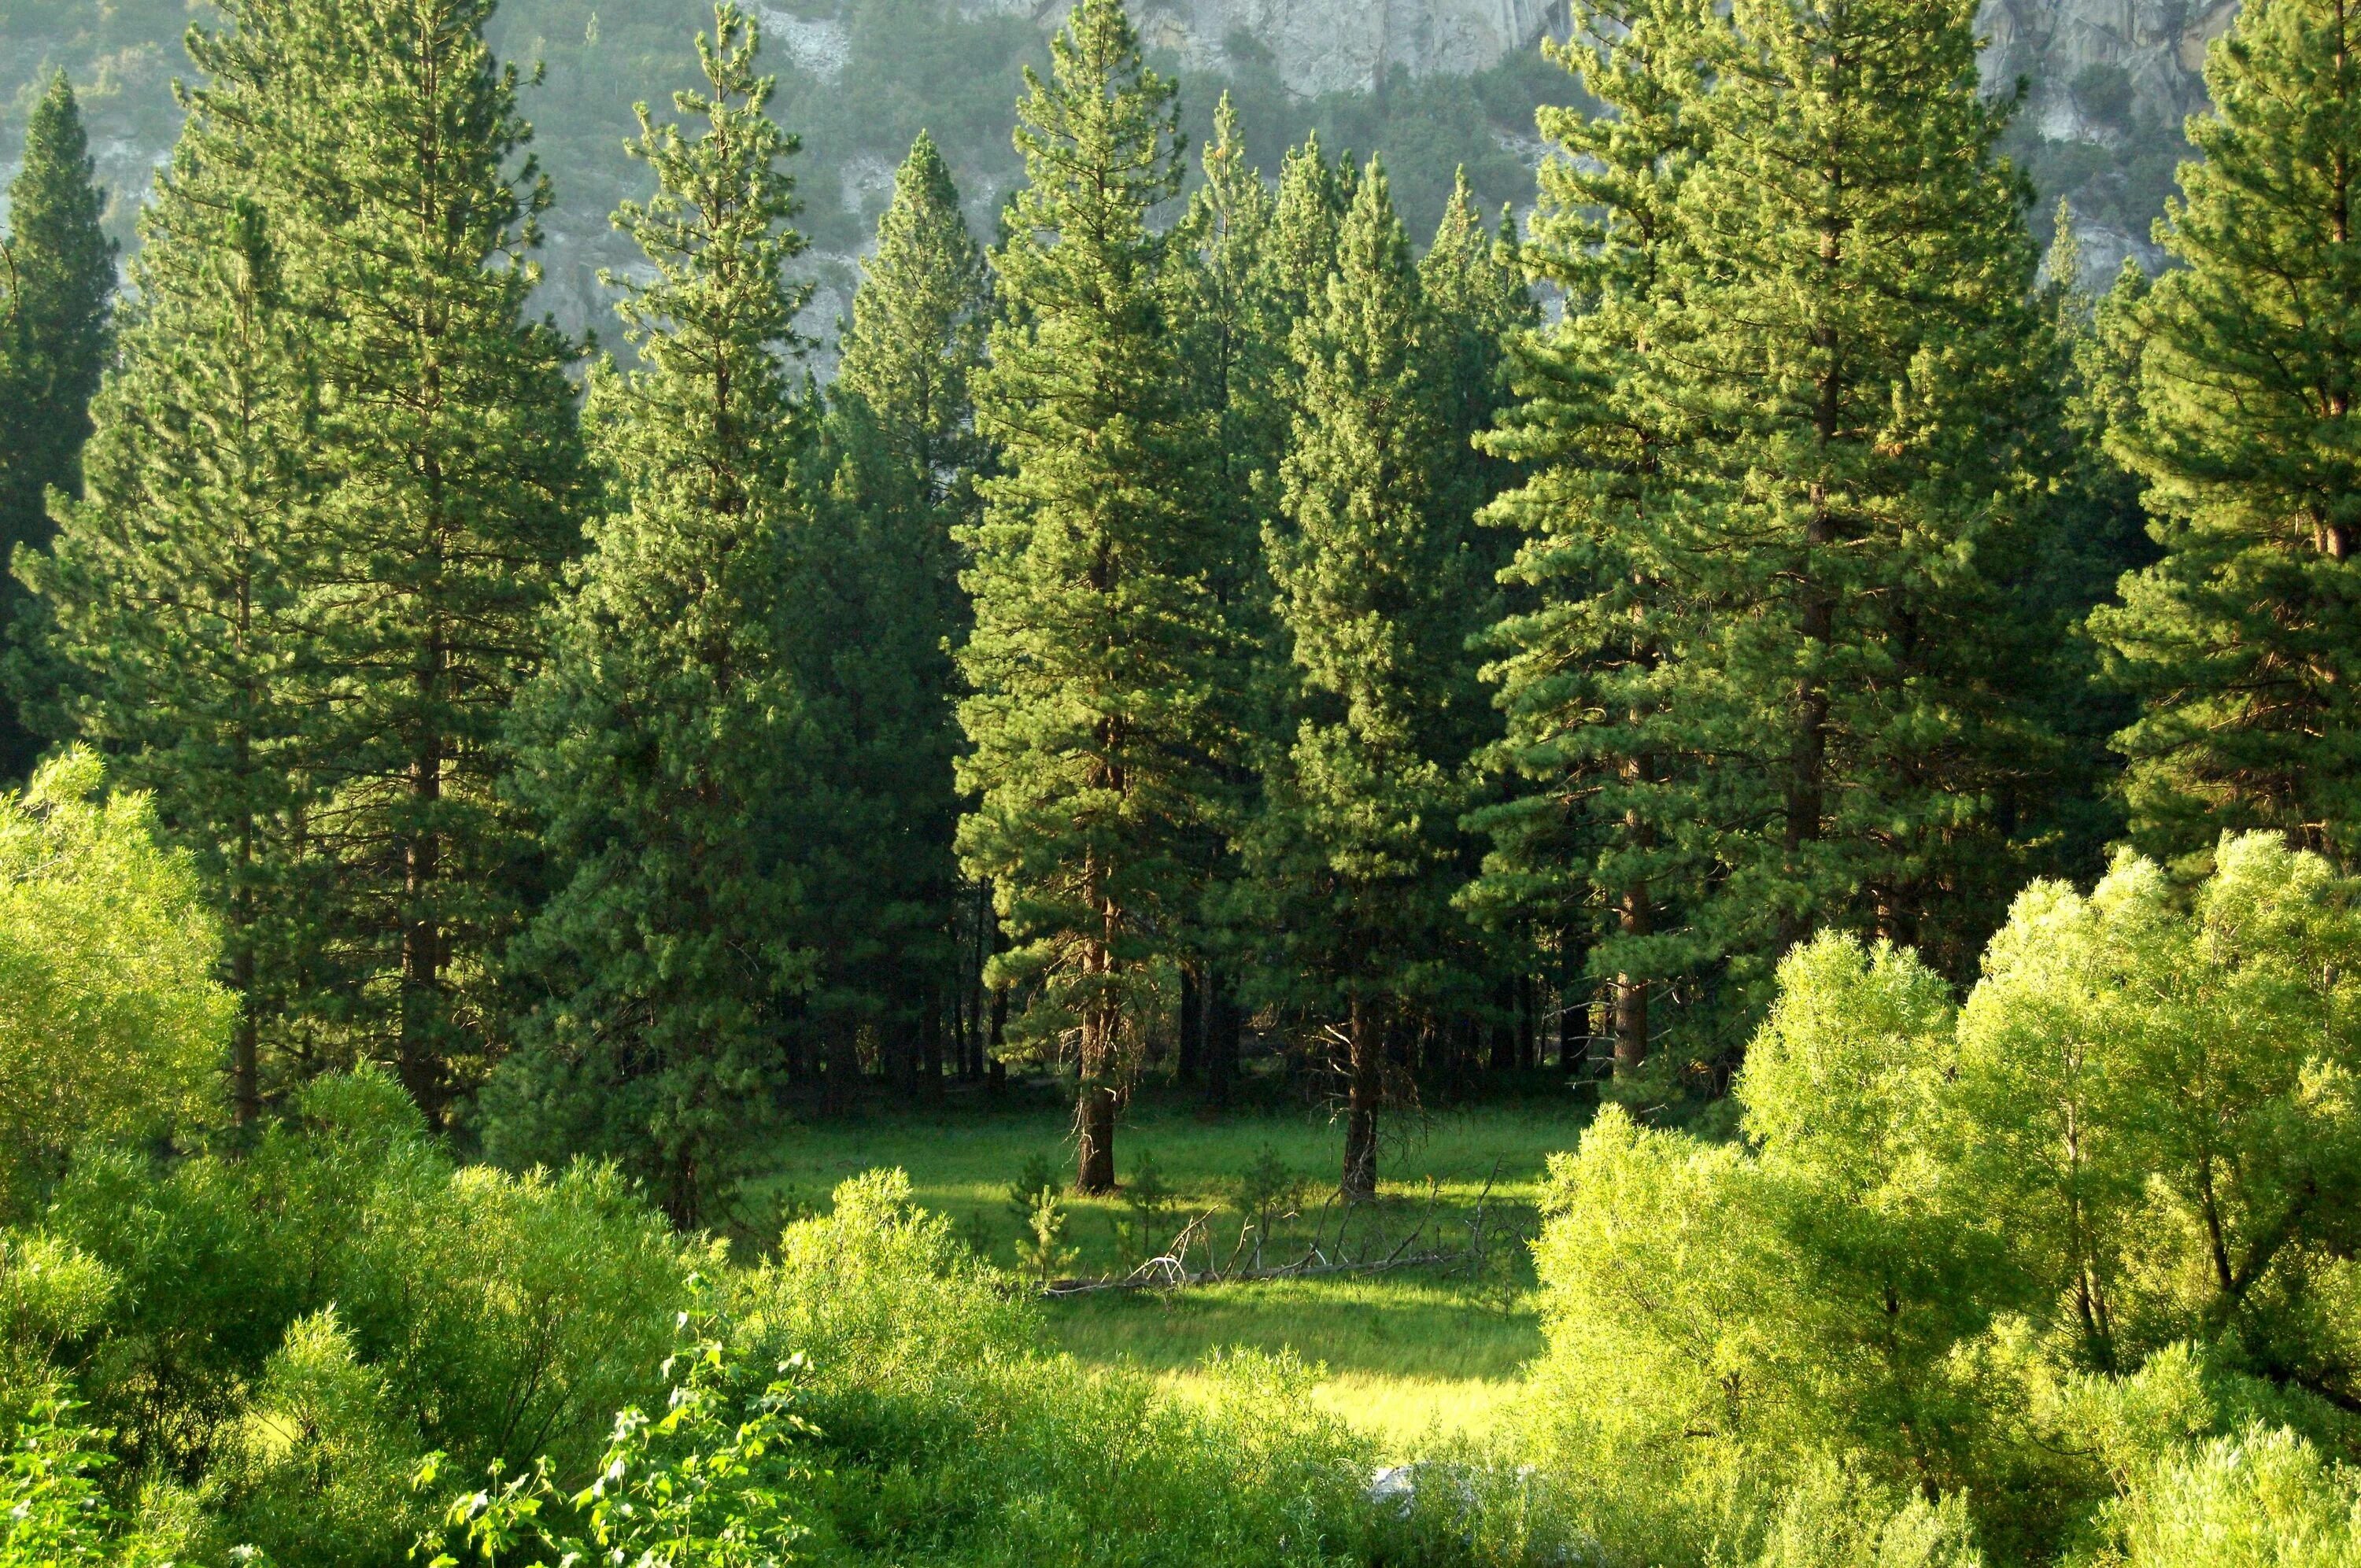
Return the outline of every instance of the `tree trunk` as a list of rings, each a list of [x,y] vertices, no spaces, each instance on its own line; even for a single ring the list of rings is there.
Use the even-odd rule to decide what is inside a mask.
[[[1381,1044],[1362,999],[1356,995],[1351,1004],[1347,1025],[1348,1077],[1347,1121],[1340,1191],[1347,1201],[1374,1198],[1377,1186],[1377,1121],[1382,1076]]]
[[[1082,1194],[1103,1194],[1113,1190],[1115,1185],[1114,1152],[1116,1092],[1111,1082],[1087,1076],[1082,1081],[1077,1114],[1078,1149],[1076,1189]]]
[[[1004,1042],[1007,1008],[1007,990],[1003,986],[994,988],[992,993],[991,1016],[985,1069],[989,1091],[996,1098],[1005,1088],[1006,1077],[1005,1064],[999,1051]]]
[[[1199,1080],[1202,1054],[1206,1033],[1203,989],[1199,970],[1193,965],[1183,965],[1180,974],[1179,1038],[1175,1062],[1175,1081],[1181,1085],[1192,1085]]]
[[[1207,1103],[1217,1111],[1226,1111],[1231,1103],[1239,1061],[1239,1037],[1244,1023],[1225,977],[1218,970],[1209,970],[1206,977],[1209,1038],[1205,1054],[1205,1096]]]
[[[1114,1153],[1119,1017],[1114,999],[1106,989],[1093,991],[1085,1005],[1082,1022],[1077,1114],[1077,1191],[1087,1195],[1112,1191],[1115,1184]],[[1090,942],[1084,959],[1085,974],[1094,978],[1108,979],[1114,962],[1109,942]]]
[[[940,998],[929,985],[921,992],[920,1053],[920,1090],[928,1099],[939,1098],[943,1089],[943,1058]]]
[[[400,1037],[397,1051],[398,1074],[415,1102],[434,1121],[440,1122],[443,1089],[437,1025],[442,970],[440,929],[431,905],[439,872],[439,837],[423,826],[414,826],[404,846],[404,895],[401,917]],[[441,736],[430,735],[412,759],[410,784],[414,808],[421,817],[431,817],[440,800],[442,779]],[[417,678],[422,700],[430,696],[439,685],[435,677],[423,671]]]

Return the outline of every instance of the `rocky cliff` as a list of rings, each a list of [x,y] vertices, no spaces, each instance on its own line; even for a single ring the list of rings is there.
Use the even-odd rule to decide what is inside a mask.
[[[1531,199],[1531,104],[1563,94],[1565,78],[1528,64],[1539,39],[1566,27],[1565,0],[1133,0],[1149,46],[1180,70],[1198,120],[1222,86],[1235,85],[1261,161],[1315,124],[1334,145],[1384,149],[1406,205],[1438,204],[1455,163],[1465,162],[1488,203]],[[753,5],[784,74],[778,111],[807,140],[799,169],[819,290],[809,322],[824,336],[846,302],[854,260],[888,192],[892,165],[919,125],[929,126],[950,156],[983,227],[1016,172],[1005,129],[1019,64],[1035,60],[1071,0],[755,0]],[[2071,198],[2090,277],[2107,277],[2127,255],[2156,265],[2147,228],[2169,189],[2183,115],[2202,106],[2203,48],[2227,25],[2236,1],[1988,0],[1985,80],[1998,92],[2023,79],[2028,94],[2010,145],[2048,200]],[[619,151],[634,98],[658,101],[692,62],[686,44],[707,0],[609,0],[603,19],[597,0],[503,0],[496,43],[511,57],[548,62],[548,86],[527,93],[539,156],[556,176],[561,209],[551,217],[547,302],[569,328],[608,324],[598,268],[630,263],[604,215],[640,179]],[[82,85],[102,177],[118,194],[109,225],[128,240],[132,208],[177,128],[169,82],[189,72],[179,33],[203,0],[0,0],[0,173],[5,175],[38,74],[63,64]]]

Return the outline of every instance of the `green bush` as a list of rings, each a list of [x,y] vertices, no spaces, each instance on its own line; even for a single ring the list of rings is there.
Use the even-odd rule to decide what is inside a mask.
[[[1364,1494],[1371,1464],[1364,1446],[1308,1400],[1312,1372],[1292,1359],[1241,1354],[1217,1359],[1185,1394],[1128,1371],[1096,1372],[1047,1348],[1038,1308],[1008,1279],[958,1244],[946,1219],[915,1208],[901,1172],[873,1172],[839,1187],[833,1213],[789,1227],[775,1262],[740,1279],[733,1312],[757,1361],[801,1351],[810,1364],[797,1407],[818,1429],[825,1461],[814,1553],[840,1561],[1027,1565],[1049,1563],[1252,1566],[1356,1560],[1375,1516]]]
[[[77,1140],[139,1138],[208,1118],[214,1070],[226,1041],[233,998],[214,979],[220,938],[186,857],[157,847],[152,804],[141,794],[102,795],[104,771],[94,754],[77,746],[39,767],[27,790],[0,800],[0,1205],[21,1213]]]
[[[227,1544],[262,1545],[283,1568],[400,1560],[420,1519],[407,1479],[420,1454],[440,1449],[473,1470],[498,1459],[519,1470],[544,1459],[571,1486],[587,1479],[603,1447],[613,1411],[653,1393],[688,1275],[719,1259],[676,1237],[610,1168],[587,1165],[517,1177],[453,1164],[391,1077],[373,1069],[315,1081],[244,1157],[159,1160],[147,1154],[89,1149],[62,1181],[40,1233],[9,1235],[0,1252],[0,1301],[16,1356],[71,1376],[133,1473],[184,1483]]]
[[[2361,1062],[2354,891],[2323,861],[2261,835],[2224,839],[2204,885],[2179,890],[2151,863],[2125,856],[2091,894],[2038,883],[2019,898],[1964,1006],[1908,951],[1827,933],[1791,952],[1737,1087],[1742,1143],[1645,1129],[1612,1106],[1552,1169],[1539,1262],[1552,1349],[1533,1376],[1529,1439],[1569,1496],[1563,1508],[1615,1562],[1700,1563],[1760,1552],[1763,1562],[1964,1562],[1973,1549],[1965,1520],[1998,1561],[2046,1560],[2107,1507],[2130,1561],[2197,1561],[2156,1554],[2175,1528],[2246,1531],[2309,1563],[2311,1524],[2270,1524],[2286,1496],[2289,1519],[2324,1518],[2349,1478],[2319,1454],[2361,1453],[2355,1399],[2361,1360],[2361,1116],[2353,1084]]]

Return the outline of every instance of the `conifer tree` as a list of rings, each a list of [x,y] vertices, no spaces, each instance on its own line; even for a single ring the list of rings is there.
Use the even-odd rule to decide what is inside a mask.
[[[619,309],[643,369],[598,375],[587,420],[593,451],[610,478],[609,504],[556,620],[549,665],[526,689],[513,728],[522,758],[516,787],[542,818],[559,889],[520,944],[520,961],[548,993],[485,1094],[489,1146],[504,1159],[550,1161],[584,1149],[623,1161],[683,1228],[698,1224],[730,1179],[733,1156],[762,1128],[781,1065],[784,1011],[808,968],[796,942],[800,900],[776,815],[798,787],[802,707],[783,648],[798,460],[811,435],[785,362],[801,295],[783,275],[805,242],[785,222],[796,205],[781,161],[795,147],[766,114],[774,79],[756,74],[757,35],[743,12],[725,0],[697,46],[708,91],[675,94],[679,124],[658,124],[642,104],[634,151],[655,177],[655,195],[618,208],[614,222],[642,249],[654,276],[627,288]]]
[[[1565,932],[1610,921],[1591,941],[1590,970],[1609,985],[1617,1074],[1637,1071],[1649,1051],[1652,998],[1701,957],[1663,914],[1669,889],[1696,880],[1692,781],[1682,739],[1665,717],[1665,652],[1697,610],[1656,517],[1669,502],[1663,452],[1684,436],[1684,422],[1642,391],[1654,313],[1671,306],[1686,266],[1675,201],[1704,145],[1698,62],[1705,22],[1697,7],[1675,0],[1581,5],[1570,42],[1548,47],[1605,113],[1544,108],[1541,126],[1560,150],[1542,167],[1542,197],[1522,260],[1565,296],[1567,312],[1555,328],[1510,339],[1509,373],[1517,398],[1485,445],[1527,467],[1530,477],[1496,502],[1491,515],[1523,539],[1505,576],[1522,598],[1490,638],[1508,733],[1493,753],[1510,796],[1477,814],[1494,846],[1466,897],[1491,919],[1524,919]]]
[[[1741,0],[1709,60],[1715,85],[1701,102],[1710,145],[1675,199],[1689,274],[1656,323],[1664,348],[1648,357],[1650,399],[1692,431],[1674,450],[1673,540],[1687,576],[1710,596],[1664,709],[1713,761],[1697,819],[1721,829],[1712,850],[1723,877],[1694,923],[1730,958],[1735,997],[1752,996],[1780,951],[1820,924],[1859,924],[1963,970],[2017,880],[2004,833],[1985,815],[2026,718],[1994,683],[2007,557],[2024,544],[2049,347],[2031,302],[2035,260],[2020,181],[1993,150],[2008,108],[1978,93],[1973,7],[1960,0],[1850,0],[1832,7]]]
[[[2180,167],[2181,191],[2156,234],[2176,262],[2126,323],[2140,340],[2137,417],[2118,428],[2114,449],[2145,483],[2163,558],[2123,584],[2123,602],[2091,617],[2114,674],[2142,699],[2144,713],[2115,740],[2131,764],[2127,784],[2135,838],[2162,853],[2204,855],[2225,829],[2274,828],[2349,866],[2361,852],[2361,463],[2354,439],[2356,383],[2361,383],[2361,237],[2356,237],[2356,147],[2361,147],[2361,19],[2327,0],[2266,0],[2248,6],[2208,51],[2205,74],[2214,108],[2190,120],[2187,135],[2202,158]]]
[[[190,49],[207,82],[191,94],[178,145],[145,208],[118,370],[93,404],[84,496],[61,509],[53,551],[20,554],[17,566],[46,622],[35,668],[56,676],[42,728],[104,746],[121,784],[155,792],[163,828],[194,856],[225,927],[224,977],[240,997],[228,1073],[234,1114],[247,1123],[289,1074],[319,1066],[317,1033],[305,1025],[320,927],[316,859],[303,832],[307,757],[318,712],[299,599],[319,568],[310,510],[322,481],[310,464],[318,399],[303,329],[285,290],[286,225],[295,198],[277,133],[296,105],[286,91],[288,63],[308,18],[242,0],[224,6],[225,28],[191,33]]]
[[[1212,444],[1197,494],[1215,551],[1209,577],[1224,631],[1220,665],[1211,683],[1217,699],[1212,806],[1193,852],[1205,885],[1200,915],[1186,934],[1178,1072],[1184,1079],[1202,1073],[1216,1102],[1227,1093],[1238,955],[1253,935],[1233,928],[1231,894],[1239,877],[1235,841],[1256,810],[1256,788],[1275,735],[1286,655],[1270,611],[1272,593],[1262,548],[1262,519],[1279,508],[1279,470],[1288,432],[1286,306],[1274,291],[1271,256],[1274,202],[1258,171],[1249,165],[1234,105],[1226,93],[1216,106],[1213,137],[1202,151],[1202,183],[1193,193],[1173,252],[1180,293],[1175,314],[1199,405],[1211,423]]]
[[[539,270],[529,259],[551,192],[529,161],[513,181],[510,164],[531,133],[516,110],[517,72],[496,62],[483,38],[493,0],[364,0],[319,8],[333,28],[297,65],[309,87],[313,118],[286,131],[305,178],[301,227],[281,250],[320,354],[324,388],[318,459],[336,478],[320,513],[334,566],[308,595],[305,612],[331,680],[320,696],[327,715],[316,762],[327,798],[312,819],[335,865],[335,997],[356,1051],[390,1057],[415,1099],[436,1113],[481,1070],[496,1033],[495,957],[521,923],[528,832],[500,798],[502,719],[538,661],[543,614],[579,540],[584,473],[566,341],[522,314]]]
[[[2054,406],[2048,420],[2051,452],[2040,463],[2051,477],[2046,519],[2022,581],[2012,587],[2018,614],[2037,634],[2024,662],[2025,680],[2043,728],[2056,741],[2056,762],[2022,798],[2003,803],[2025,820],[2025,834],[2048,845],[2039,857],[2049,874],[2078,877],[2105,860],[2105,846],[2122,837],[2125,823],[2120,786],[2121,760],[2110,749],[2110,738],[2138,717],[2136,701],[2102,674],[2102,650],[2083,627],[2092,609],[2114,600],[2118,580],[2156,559],[2137,481],[2106,448],[2112,432],[2136,416],[2138,345],[2125,318],[2147,291],[2148,279],[2136,259],[2127,258],[2109,291],[2096,298],[2082,285],[2081,247],[2070,206],[2061,200],[2047,262],[2046,313],[2055,348]]]
[[[71,85],[61,71],[53,75],[27,122],[23,165],[9,186],[8,233],[0,238],[0,553],[46,545],[51,533],[46,494],[53,487],[71,498],[81,490],[81,452],[92,428],[88,409],[111,351],[109,313],[115,284],[115,247],[99,227],[104,203]],[[0,717],[0,773],[14,780],[28,773],[37,742],[14,703]],[[0,631],[16,641],[23,600],[13,584],[0,585]]]
[[[1476,437],[1491,431],[1508,393],[1504,365],[1512,342],[1539,321],[1538,308],[1523,278],[1512,214],[1504,211],[1498,235],[1488,233],[1462,168],[1433,242],[1418,264],[1427,323],[1422,348],[1448,428],[1452,455],[1437,503],[1458,519],[1473,519],[1508,484],[1513,470],[1501,455],[1479,446]]]
[[[1170,323],[1167,242],[1148,215],[1180,189],[1173,86],[1142,64],[1138,39],[1118,0],[1081,0],[1052,43],[1052,79],[1028,74],[1016,136],[1029,177],[1008,217],[1010,238],[995,255],[1005,309],[977,393],[980,426],[1000,446],[1002,472],[985,485],[985,518],[970,536],[976,629],[961,653],[963,729],[972,747],[960,777],[977,802],[960,826],[960,850],[971,875],[989,880],[1013,943],[997,973],[1038,976],[1049,1027],[1071,1028],[1079,1038],[1078,1187],[1091,1192],[1112,1187],[1115,1116],[1172,929],[1188,915],[1187,849],[1201,808],[1207,664],[1221,638],[1202,510],[1192,503],[1206,436]]]
[[[1455,852],[1468,717],[1480,708],[1464,644],[1476,588],[1470,523],[1443,507],[1451,430],[1444,393],[1422,351],[1422,308],[1416,272],[1381,163],[1373,160],[1358,180],[1320,307],[1299,323],[1291,342],[1301,389],[1283,470],[1287,526],[1271,528],[1267,543],[1301,693],[1301,721],[1245,851],[1277,959],[1263,983],[1344,1041],[1349,1102],[1341,1190],[1356,1199],[1376,1191],[1378,1117],[1385,1096],[1388,1046],[1448,983],[1460,954],[1452,895],[1461,878]]]
[[[921,132],[901,169],[852,304],[827,428],[830,485],[803,543],[795,621],[814,724],[816,787],[801,835],[810,853],[810,899],[831,915],[812,930],[820,965],[812,1006],[836,1071],[853,1061],[852,1031],[866,1022],[883,1030],[897,1070],[907,1071],[911,1027],[936,1001],[935,986],[950,979],[953,904],[960,882],[952,841],[959,808],[951,767],[958,742],[950,649],[965,639],[968,614],[955,534],[975,523],[980,506],[976,486],[990,455],[974,427],[971,384],[983,359],[991,290],[981,250],[968,232],[951,175],[930,137]]]

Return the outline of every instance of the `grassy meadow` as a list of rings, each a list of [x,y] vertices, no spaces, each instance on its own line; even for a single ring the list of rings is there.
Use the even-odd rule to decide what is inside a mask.
[[[1318,1397],[1389,1450],[1407,1456],[1443,1434],[1489,1425],[1542,1338],[1525,1238],[1537,1231],[1540,1184],[1548,1154],[1574,1146],[1588,1108],[1563,1086],[1528,1099],[1428,1113],[1393,1133],[1381,1150],[1378,1212],[1356,1218],[1398,1238],[1423,1220],[1419,1245],[1464,1246],[1479,1199],[1492,1240],[1482,1270],[1434,1268],[1068,1297],[1046,1304],[1060,1343],[1087,1364],[1129,1363],[1188,1387],[1207,1354],[1233,1346],[1290,1351],[1325,1369]],[[1071,1180],[1070,1106],[1048,1080],[1015,1080],[996,1105],[975,1093],[951,1092],[939,1106],[795,1129],[748,1195],[758,1210],[824,1210],[835,1183],[873,1167],[906,1169],[919,1203],[950,1216],[969,1244],[1001,1266],[1016,1267],[1027,1228],[1009,1194],[1029,1164],[1048,1163],[1062,1184]],[[1246,1218],[1238,1205],[1248,1171],[1282,1169],[1302,1185],[1290,1219],[1275,1219],[1265,1245],[1266,1263],[1300,1256],[1335,1185],[1342,1131],[1318,1111],[1276,1105],[1209,1118],[1189,1102],[1145,1099],[1135,1104],[1117,1138],[1118,1178],[1130,1189],[1146,1163],[1170,1195],[1147,1233],[1160,1251],[1190,1219],[1202,1216],[1219,1258],[1229,1259]],[[1122,1273],[1140,1257],[1138,1213],[1123,1192],[1102,1199],[1065,1198],[1071,1213],[1064,1242],[1076,1255],[1061,1274],[1088,1277]]]

